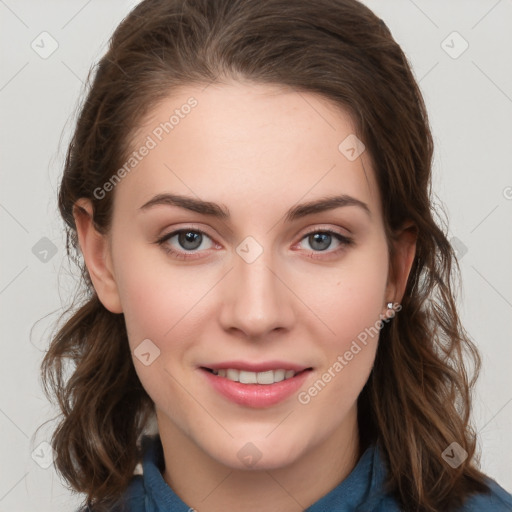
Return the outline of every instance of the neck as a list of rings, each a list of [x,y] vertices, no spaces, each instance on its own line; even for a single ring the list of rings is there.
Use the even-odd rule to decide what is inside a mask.
[[[249,512],[258,512],[262,510],[278,510],[282,512],[296,512],[312,505],[344,480],[356,465],[360,455],[357,422],[357,409],[354,407],[338,430],[320,444],[312,445],[310,449],[284,467],[269,469],[257,469],[249,470],[229,467],[212,458],[180,430],[162,413],[157,412],[159,430],[163,448],[165,461],[164,480],[186,504],[202,512],[218,512],[239,509],[243,503],[243,510]]]

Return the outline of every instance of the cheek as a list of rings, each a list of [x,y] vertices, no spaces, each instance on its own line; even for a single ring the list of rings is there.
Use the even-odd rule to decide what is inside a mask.
[[[319,316],[329,328],[330,333],[326,334],[325,326],[320,327],[316,339],[321,341],[324,360],[316,382],[303,393],[301,403],[306,403],[311,399],[313,409],[326,407],[334,402],[340,407],[330,412],[340,418],[352,406],[367,380],[374,362],[378,341],[381,315],[385,309],[385,290],[387,281],[388,261],[385,244],[377,246],[373,245],[366,250],[356,252],[342,264],[337,272],[335,281],[329,287],[324,288],[325,294],[317,294]],[[324,334],[320,335],[321,329]]]
[[[172,314],[175,310],[173,302],[169,302],[169,297],[165,292],[165,288],[160,286],[153,275],[141,266],[131,268],[128,263],[123,270],[124,277],[120,291],[122,304],[130,342],[132,348],[142,339],[149,338],[159,344],[157,340],[172,326]],[[133,265],[137,262],[132,260]]]
[[[165,262],[165,253],[145,248],[132,247],[129,258],[120,257],[116,265],[116,275],[130,343],[132,350],[144,339],[149,338],[162,350],[172,341],[173,350],[180,351],[180,340],[193,339],[189,334],[196,330],[201,316],[201,299],[215,284],[215,277],[200,269],[188,270],[178,265],[173,267]]]
[[[178,383],[183,381],[183,374],[189,366],[187,355],[197,336],[197,327],[200,323],[201,309],[200,299],[208,291],[208,284],[194,272],[188,272],[178,266],[173,268],[166,264],[164,257],[155,255],[155,251],[134,248],[130,252],[130,258],[120,258],[116,267],[116,273],[130,347],[136,372],[145,390],[157,405],[174,414],[177,418],[181,415],[178,405],[188,400]],[[138,355],[150,353],[148,364]]]
[[[316,294],[320,316],[330,328],[333,340],[337,340],[336,344],[341,348],[347,343],[358,336],[358,334],[376,323],[385,309],[385,292],[387,280],[388,262],[386,251],[379,246],[370,248],[364,251],[355,252],[347,260],[345,265],[341,265],[330,285],[324,288],[324,294]]]

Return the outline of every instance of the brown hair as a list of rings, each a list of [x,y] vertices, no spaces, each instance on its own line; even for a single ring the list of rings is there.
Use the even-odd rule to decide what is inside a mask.
[[[132,363],[123,316],[108,312],[97,297],[79,253],[73,207],[80,197],[92,201],[95,227],[104,234],[109,231],[114,193],[98,199],[93,192],[107,182],[127,158],[133,136],[146,114],[177,87],[239,78],[263,84],[280,84],[301,91],[317,93],[348,110],[372,159],[381,195],[388,243],[407,219],[417,225],[417,250],[399,314],[382,328],[374,368],[358,400],[361,438],[378,444],[389,466],[389,489],[406,511],[451,511],[473,492],[486,492],[485,476],[476,468],[475,436],[469,425],[471,390],[480,366],[479,355],[460,322],[452,290],[459,267],[444,231],[435,222],[431,186],[433,142],[424,101],[405,56],[383,21],[357,0],[143,0],[123,21],[112,36],[107,53],[97,65],[69,147],[59,195],[59,209],[66,224],[68,254],[79,263],[86,294],[79,308],[69,308],[69,318],[55,335],[42,364],[43,383],[48,396],[55,395],[64,415],[51,440],[57,455],[54,464],[75,491],[86,493],[87,503],[105,511],[126,489],[141,454],[138,444],[155,406],[139,382]],[[465,449],[469,457],[455,469],[443,461],[441,454],[454,440]],[[463,359],[467,356],[474,369],[471,379]]]

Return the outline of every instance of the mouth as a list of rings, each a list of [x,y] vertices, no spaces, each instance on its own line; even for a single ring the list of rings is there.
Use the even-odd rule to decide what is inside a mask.
[[[269,408],[287,400],[296,393],[304,384],[313,370],[312,366],[307,368],[282,362],[255,364],[251,364],[240,362],[229,362],[212,368],[203,366],[199,368],[207,383],[214,391],[229,401],[238,405],[251,408]]]
[[[287,369],[285,368],[269,369],[262,371],[252,371],[235,368],[213,368],[201,367],[201,369],[219,377],[224,378],[233,382],[237,382],[243,384],[251,384],[270,385],[291,379],[305,372],[312,371],[311,367],[305,368],[301,370]]]

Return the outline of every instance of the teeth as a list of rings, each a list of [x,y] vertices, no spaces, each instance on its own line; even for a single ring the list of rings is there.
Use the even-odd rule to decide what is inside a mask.
[[[234,369],[227,369],[226,372],[226,376],[229,380],[238,381],[239,379],[239,371]]]
[[[259,372],[255,372],[233,369],[220,369],[218,370],[212,370],[214,374],[227,379],[245,384],[271,384],[279,382],[286,379],[292,378],[296,373],[295,371],[282,369]]]
[[[285,379],[286,371],[284,370],[278,369],[280,370],[276,370],[273,372],[274,376],[274,382],[279,382]]]
[[[258,383],[257,376],[258,378],[258,374],[254,372],[245,371],[241,370],[239,373],[238,379],[240,383],[247,384],[254,384]]]
[[[260,372],[256,374],[258,384],[272,384],[275,382],[274,371],[271,370],[263,372]]]

